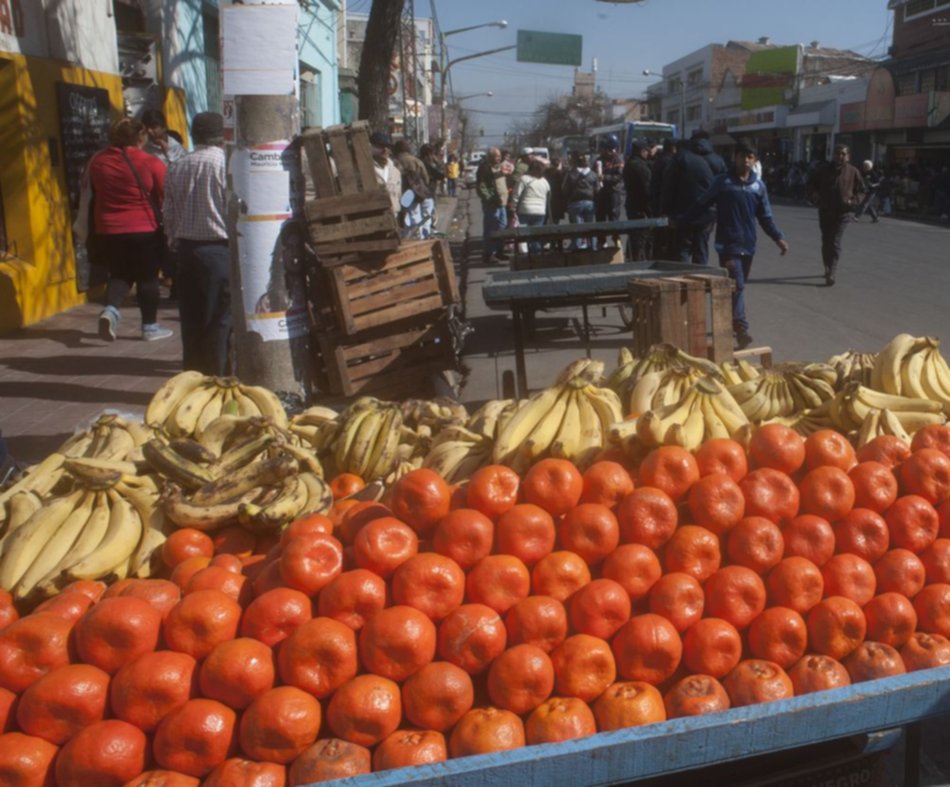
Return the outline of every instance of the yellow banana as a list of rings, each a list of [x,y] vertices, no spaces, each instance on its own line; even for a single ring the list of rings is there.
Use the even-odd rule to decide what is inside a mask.
[[[232,500],[255,488],[271,486],[279,483],[285,478],[297,472],[299,468],[298,461],[288,454],[283,453],[273,458],[261,460],[245,466],[226,476],[214,480],[196,490],[191,497],[191,502],[199,506],[214,505]]]
[[[4,537],[0,541],[0,554],[2,554],[4,541],[9,535],[20,527],[38,510],[42,507],[42,501],[36,494],[28,490],[15,493],[6,504],[6,509]]]
[[[161,427],[184,396],[188,394],[205,380],[205,376],[198,371],[184,371],[167,380],[154,394],[147,407],[145,415],[145,423],[157,427]]]
[[[110,502],[110,520],[105,534],[99,545],[83,559],[66,569],[65,574],[72,579],[98,579],[109,576],[117,569],[127,572],[128,560],[140,542],[144,529],[142,519],[130,502],[111,489],[108,493]]]
[[[175,480],[190,488],[198,487],[211,481],[212,476],[208,469],[181,456],[160,438],[154,438],[142,446],[144,456],[149,465],[157,472]]]
[[[194,437],[198,420],[204,408],[212,399],[220,394],[220,389],[209,377],[184,396],[165,423],[166,431],[173,437]]]
[[[871,389],[893,395],[903,395],[901,371],[901,366],[905,356],[933,345],[933,341],[928,337],[915,337],[906,333],[901,333],[896,336],[878,353],[872,373]]]
[[[564,413],[554,437],[549,447],[551,457],[573,460],[579,454],[581,446],[581,437],[580,432],[581,426],[579,401],[580,395],[578,391],[574,389],[567,391]]]
[[[262,506],[257,506],[252,502],[242,503],[239,508],[239,520],[243,526],[255,532],[270,531],[276,530],[292,521],[303,512],[309,498],[309,491],[307,486],[297,475],[283,479],[278,497]]]
[[[229,389],[218,387],[212,396],[198,415],[193,432],[196,438],[199,439],[204,430],[217,418],[222,414],[225,401],[231,398]]]
[[[298,477],[307,489],[307,498],[302,513],[308,513],[328,514],[334,503],[332,491],[322,477],[317,476],[313,473],[303,472]]]
[[[554,385],[541,391],[533,396],[510,416],[499,431],[493,449],[492,459],[494,463],[507,464],[511,462],[523,443],[537,426],[544,420],[560,397],[564,386]]]
[[[37,511],[5,540],[3,553],[0,557],[0,587],[11,591],[29,568],[50,539],[76,507],[81,499],[88,493],[84,490],[77,490],[68,495],[54,499]]]
[[[95,492],[96,498],[92,511],[81,532],[69,551],[47,573],[36,585],[36,591],[46,597],[54,595],[69,581],[64,575],[64,571],[90,554],[98,547],[107,532],[111,513],[107,492]]]
[[[156,556],[167,538],[166,534],[157,528],[146,527],[138,545],[129,559],[129,574],[134,577],[142,579],[150,578],[157,562]]]
[[[268,389],[261,386],[247,385],[239,385],[235,390],[252,401],[260,413],[264,416],[272,419],[276,425],[282,429],[286,429],[288,425],[288,420],[286,412],[277,395]]]
[[[911,435],[907,433],[902,424],[895,414],[889,410],[885,409],[880,411],[880,428],[883,433],[895,436],[910,445],[911,439]]]
[[[560,395],[553,405],[522,443],[515,455],[512,466],[518,472],[525,470],[549,450],[557,434],[574,391],[571,386],[562,386]]]

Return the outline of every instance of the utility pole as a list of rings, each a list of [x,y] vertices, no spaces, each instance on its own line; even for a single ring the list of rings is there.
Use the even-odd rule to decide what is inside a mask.
[[[247,383],[263,385],[277,392],[295,394],[308,402],[313,380],[303,259],[303,235],[298,218],[301,205],[300,168],[294,140],[299,130],[297,38],[297,3],[274,4],[261,0],[244,0],[243,4],[222,6],[222,72],[226,102],[228,181],[228,227],[231,257],[231,298],[238,377]]]

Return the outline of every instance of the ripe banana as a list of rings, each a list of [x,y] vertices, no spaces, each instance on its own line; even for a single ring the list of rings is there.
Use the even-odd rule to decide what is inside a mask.
[[[235,394],[239,394],[252,402],[260,415],[272,419],[275,425],[282,429],[286,429],[288,425],[288,420],[286,412],[277,395],[268,389],[261,386],[239,384],[234,390]],[[239,410],[242,403],[239,402]]]
[[[510,464],[513,460],[524,442],[533,431],[548,415],[559,399],[564,387],[557,385],[545,389],[534,395],[522,406],[514,412],[501,429],[496,439],[492,452],[492,462],[499,464]]]
[[[62,465],[65,458],[60,452],[54,452],[42,460],[39,464],[27,469],[23,476],[15,483],[0,493],[0,504],[4,503],[17,493],[23,491],[32,491],[42,498],[48,494],[60,481],[62,477]]]
[[[499,422],[503,412],[514,402],[510,399],[502,399],[500,400],[489,400],[471,416],[467,424],[470,429],[490,439],[494,439]]]
[[[309,499],[308,487],[297,475],[283,479],[279,493],[276,498],[263,505],[258,505],[251,501],[239,504],[239,521],[246,528],[252,532],[258,533],[276,530],[292,521],[302,512]]]
[[[251,500],[260,493],[260,487],[254,487],[235,499],[222,503],[211,505],[199,505],[185,499],[181,488],[171,482],[166,487],[161,497],[161,507],[168,519],[179,527],[189,527],[204,531],[209,531],[237,523],[240,505]]]
[[[129,559],[129,574],[135,578],[146,579],[152,576],[153,567],[156,562],[155,557],[157,550],[160,550],[167,538],[166,534],[157,528],[146,527],[138,545]]]
[[[144,529],[142,519],[131,503],[113,490],[109,490],[108,494],[110,502],[110,516],[107,530],[100,544],[88,555],[65,570],[65,574],[73,580],[90,579],[94,580],[110,576],[117,571],[127,573],[129,559],[140,542]]]
[[[160,438],[153,438],[142,446],[144,458],[154,470],[161,474],[177,481],[188,488],[194,488],[210,482],[213,477],[209,470],[185,458],[176,452]]]
[[[2,554],[4,542],[9,535],[20,527],[38,510],[42,507],[42,501],[38,495],[27,489],[14,494],[7,503],[4,536],[0,541],[0,554]]]
[[[184,371],[167,380],[154,394],[147,407],[145,415],[145,423],[157,428],[162,427],[182,398],[200,385],[206,379],[204,375],[196,371]]]
[[[870,387],[878,391],[893,395],[904,395],[901,369],[905,356],[921,351],[931,347],[938,346],[938,341],[929,337],[915,337],[906,333],[901,333],[896,336],[878,353],[872,373]]]
[[[96,492],[87,492],[81,499],[55,532],[43,546],[34,560],[20,578],[13,589],[14,599],[22,600],[30,596],[37,584],[47,576],[71,550],[85,528],[93,512],[98,495]]]
[[[169,440],[169,447],[181,456],[190,461],[202,465],[210,465],[214,463],[218,460],[218,456],[212,452],[197,440],[189,437],[180,437]]]
[[[0,587],[11,591],[62,524],[74,510],[81,499],[88,493],[84,490],[77,490],[65,496],[56,498],[37,511],[5,540],[3,553],[0,557]]]
[[[212,477],[217,478],[247,465],[255,460],[277,440],[277,436],[270,432],[265,432],[255,435],[248,430],[243,441],[237,442],[224,453],[219,458],[214,464],[209,467],[209,472]]]
[[[630,391],[626,407],[627,413],[638,415],[653,408],[655,398],[662,384],[666,381],[667,371],[653,371],[642,376]]]
[[[550,409],[537,423],[532,431],[523,441],[512,459],[511,467],[520,473],[525,471],[536,461],[544,456],[549,450],[557,434],[572,396],[574,388],[563,384],[560,388],[560,395]]]
[[[251,490],[260,487],[265,487],[280,483],[284,478],[297,472],[299,468],[298,462],[290,455],[282,453],[273,458],[261,460],[245,466],[228,475],[216,479],[202,486],[193,493],[190,501],[199,506],[217,505],[239,497]]]
[[[309,513],[327,514],[333,506],[334,501],[332,491],[323,478],[312,473],[304,472],[297,476],[307,488],[307,500],[301,513],[311,514]]]
[[[206,406],[211,402],[213,398],[220,395],[221,390],[212,378],[207,378],[198,385],[182,398],[179,403],[165,423],[166,431],[173,437],[193,437],[196,430],[198,419]]]

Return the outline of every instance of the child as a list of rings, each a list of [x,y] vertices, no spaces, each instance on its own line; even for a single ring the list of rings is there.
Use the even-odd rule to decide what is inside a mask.
[[[783,257],[788,251],[789,246],[773,219],[765,183],[753,172],[758,155],[750,143],[743,142],[738,145],[734,154],[732,171],[718,175],[695,205],[683,215],[675,217],[674,224],[689,225],[705,212],[709,206],[715,204],[717,211],[717,221],[715,246],[720,258],[720,266],[726,268],[730,277],[736,282],[733,297],[733,326],[737,349],[744,349],[752,342],[745,310],[744,289],[749,276],[756,248],[756,220],[767,235],[776,243]]]

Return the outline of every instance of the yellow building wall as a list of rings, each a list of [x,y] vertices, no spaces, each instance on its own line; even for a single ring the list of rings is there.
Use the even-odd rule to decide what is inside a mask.
[[[52,60],[0,52],[0,187],[3,197],[8,253],[0,263],[0,334],[8,333],[85,302],[86,295],[77,291],[70,213],[63,166],[55,83],[63,82],[107,89],[116,117],[121,113],[123,104],[121,78],[117,75],[91,71]],[[52,166],[50,148],[55,147],[59,166]]]

